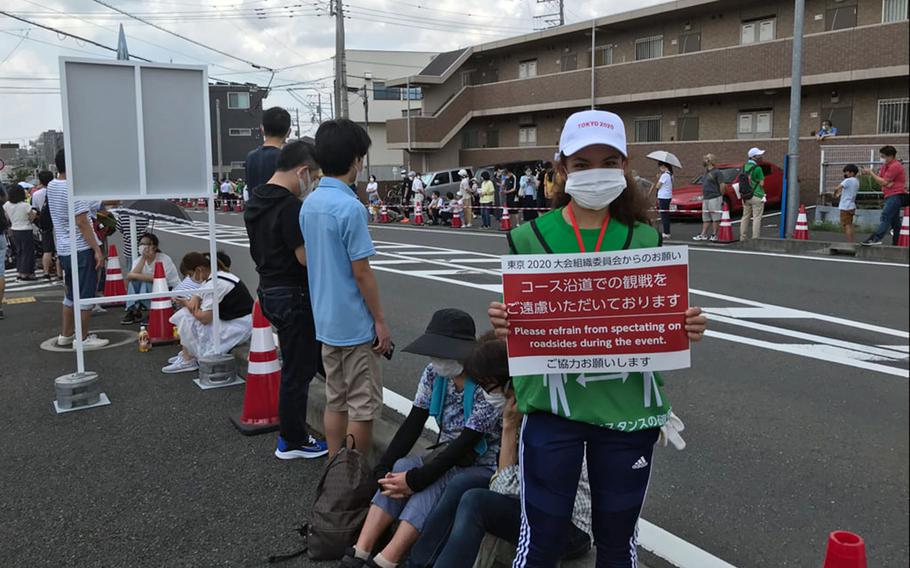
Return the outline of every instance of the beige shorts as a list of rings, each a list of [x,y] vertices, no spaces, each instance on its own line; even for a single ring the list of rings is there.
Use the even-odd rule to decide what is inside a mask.
[[[707,199],[703,200],[702,220],[706,222],[717,221],[721,221],[722,214],[723,198],[719,196],[719,197]]]
[[[354,346],[342,347],[323,345],[322,354],[326,375],[326,389],[327,409],[334,412],[347,412],[349,421],[370,421],[378,418],[381,414],[383,401],[381,371],[379,357],[372,349],[372,342]]]

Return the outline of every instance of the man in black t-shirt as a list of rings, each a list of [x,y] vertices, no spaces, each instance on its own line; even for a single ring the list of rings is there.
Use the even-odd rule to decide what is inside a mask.
[[[280,107],[272,107],[263,112],[261,129],[264,139],[263,145],[247,154],[245,165],[245,182],[248,188],[255,188],[267,182],[275,172],[279,153],[290,133],[291,117],[287,110]]]
[[[321,457],[327,453],[326,441],[314,439],[308,432],[306,417],[309,384],[318,370],[321,357],[321,346],[316,338],[308,284],[304,241],[299,222],[302,195],[311,189],[319,167],[314,158],[315,150],[312,144],[296,140],[279,150],[274,173],[264,184],[252,189],[244,218],[250,244],[250,251],[260,277],[258,294],[263,314],[277,330],[282,356],[281,383],[279,393],[279,411],[280,433],[275,454],[279,459],[312,458]]]

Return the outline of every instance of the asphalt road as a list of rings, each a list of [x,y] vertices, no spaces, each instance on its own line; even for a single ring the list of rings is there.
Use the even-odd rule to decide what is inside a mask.
[[[690,273],[691,303],[712,309],[711,335],[693,349],[692,369],[668,373],[668,395],[686,424],[687,450],[659,449],[644,518],[735,566],[806,566],[820,563],[828,533],[836,528],[854,531],[866,538],[871,566],[896,566],[908,563],[908,360],[908,267],[851,261],[813,260],[692,248]],[[421,333],[434,309],[458,306],[474,316],[480,332],[489,327],[484,314],[499,282],[495,257],[506,248],[501,234],[374,225],[371,232],[379,250],[375,262],[384,306],[399,349]],[[253,288],[258,281],[247,253],[240,215],[219,215],[219,246],[234,257],[234,270]],[[386,388],[411,398],[423,359],[400,352],[383,368]],[[207,247],[204,229],[169,228],[161,233],[162,246],[177,259],[185,249]]]

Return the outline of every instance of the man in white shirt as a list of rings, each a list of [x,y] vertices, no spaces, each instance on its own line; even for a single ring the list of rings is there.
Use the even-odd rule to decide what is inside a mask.
[[[221,183],[219,190],[221,199],[223,204],[226,200],[230,200],[235,188],[234,184],[230,180],[229,178],[224,178]]]
[[[68,217],[68,200],[71,194],[66,175],[65,152],[61,149],[55,157],[58,174],[47,186],[46,199],[53,222],[56,248],[64,273],[66,292],[63,302],[62,319],[62,332],[57,341],[58,345],[64,347],[73,345],[75,338],[75,313],[73,299],[73,286],[78,284],[81,299],[94,298],[96,294],[98,275],[104,264],[104,256],[93,230],[91,220],[91,202],[76,199],[73,204],[74,219]],[[88,332],[92,310],[92,306],[84,306],[80,312],[84,349],[97,349],[105,346],[110,342]],[[70,242],[69,226],[71,222],[76,222],[76,242]],[[76,254],[78,268],[75,281],[72,273],[71,254]]]

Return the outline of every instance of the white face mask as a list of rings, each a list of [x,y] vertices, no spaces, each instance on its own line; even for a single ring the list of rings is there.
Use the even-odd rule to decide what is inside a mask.
[[[139,249],[140,255],[146,255],[150,252],[151,246],[152,245],[139,245]]]
[[[312,190],[312,179],[310,174],[307,169],[304,173],[306,178],[298,178],[300,193],[300,198],[302,202]]]
[[[565,190],[579,206],[585,209],[594,210],[603,210],[622,193],[627,186],[624,171],[617,168],[598,168],[568,173],[566,181]]]
[[[500,392],[493,393],[489,393],[482,389],[481,389],[486,402],[496,409],[501,410],[505,406],[506,400],[504,393]]]
[[[463,372],[463,367],[461,363],[456,360],[431,358],[430,362],[433,366],[434,371],[439,375],[444,377],[451,378],[458,376]]]

